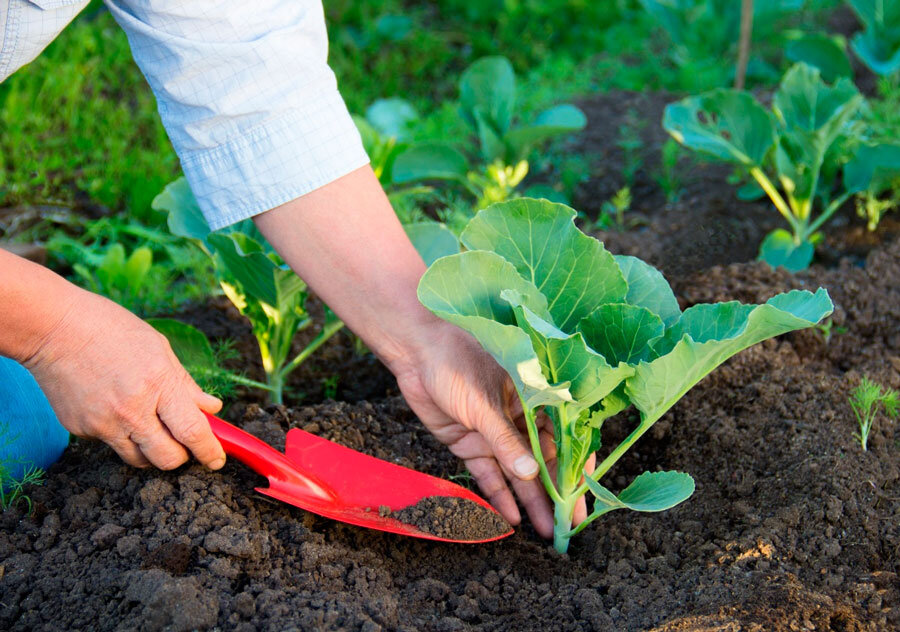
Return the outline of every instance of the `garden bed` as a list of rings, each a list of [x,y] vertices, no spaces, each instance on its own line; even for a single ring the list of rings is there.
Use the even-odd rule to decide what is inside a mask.
[[[836,307],[830,340],[815,328],[790,334],[743,351],[695,387],[617,465],[606,480],[618,490],[643,470],[674,469],[692,473],[698,488],[689,501],[663,513],[612,512],[574,539],[568,555],[560,556],[525,523],[510,539],[479,546],[437,544],[345,526],[263,498],[252,491],[261,480],[236,462],[215,474],[193,464],[173,472],[139,471],[126,466],[103,444],[77,441],[50,471],[45,486],[33,490],[34,514],[11,510],[3,514],[0,541],[0,628],[13,630],[100,629],[182,630],[213,628],[243,630],[752,630],[883,630],[900,628],[900,428],[878,419],[865,453],[852,436],[856,425],[846,397],[863,374],[890,387],[900,388],[900,247],[896,223],[885,222],[876,239],[867,239],[849,213],[829,228],[826,262],[794,276],[753,261],[759,240],[779,219],[766,203],[735,203],[732,188],[691,165],[681,200],[665,209],[651,187],[637,188],[634,205],[649,223],[628,233],[602,234],[611,251],[636,254],[663,269],[682,304],[735,299],[753,303],[790,288],[828,287]],[[466,482],[461,464],[423,429],[396,392],[388,373],[367,356],[356,354],[351,336],[340,333],[293,379],[292,388],[307,395],[304,406],[263,408],[248,399],[229,408],[226,417],[279,448],[289,427],[300,427],[361,451],[438,476]],[[216,302],[189,310],[181,316],[215,338],[235,338],[251,378],[258,369],[248,328],[232,310]],[[584,106],[593,125],[584,136],[594,152],[610,145],[596,129],[617,124],[594,116],[604,108],[602,96]],[[626,414],[608,421],[603,435],[608,445],[624,438],[633,420]],[[323,381],[337,374],[337,401],[324,400]],[[589,184],[581,197],[600,199],[600,185]],[[647,111],[647,131],[660,117]],[[653,180],[651,166],[637,180]],[[657,151],[662,135],[646,143]]]

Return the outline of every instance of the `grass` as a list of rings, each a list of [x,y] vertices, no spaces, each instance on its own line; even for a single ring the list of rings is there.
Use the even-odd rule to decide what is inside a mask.
[[[0,207],[22,203],[57,203],[70,206],[81,192],[96,202],[116,210],[127,210],[132,217],[148,219],[152,197],[179,172],[178,161],[164,132],[151,91],[133,61],[124,34],[101,4],[94,3],[47,48],[36,60],[0,84],[0,178]]]

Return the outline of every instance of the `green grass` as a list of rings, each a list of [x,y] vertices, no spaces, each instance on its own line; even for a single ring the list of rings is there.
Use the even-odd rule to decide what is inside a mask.
[[[161,124],[151,92],[131,57],[126,37],[106,10],[92,4],[42,55],[0,85],[0,206],[24,203],[49,203],[71,204],[80,190],[92,200],[116,210],[126,210],[134,217],[147,218],[153,196],[179,172],[177,159]]]

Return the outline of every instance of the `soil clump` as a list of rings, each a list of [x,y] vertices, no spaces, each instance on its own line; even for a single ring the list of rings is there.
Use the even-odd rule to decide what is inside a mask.
[[[414,505],[392,513],[391,517],[405,523],[410,524],[427,533],[443,538],[458,540],[477,541],[499,537],[510,531],[510,526],[499,514],[468,499],[444,496],[425,497]]]

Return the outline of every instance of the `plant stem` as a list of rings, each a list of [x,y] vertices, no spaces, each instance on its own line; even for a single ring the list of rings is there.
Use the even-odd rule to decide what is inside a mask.
[[[575,502],[579,496],[577,495],[569,495],[566,500],[554,503],[554,547],[558,553],[566,553],[572,533],[571,525]]]
[[[771,181],[759,167],[750,167],[750,173],[772,201],[776,208],[788,222],[794,231],[796,238],[801,232],[800,227],[790,208]]]
[[[809,225],[804,236],[805,239],[818,230],[838,209],[852,194],[852,192],[846,192],[831,202],[827,208],[819,216],[813,223]]]
[[[648,418],[643,418],[639,424],[597,467],[591,475],[592,480],[597,481],[611,469],[612,467],[643,434],[667,411],[669,407],[665,407],[662,412]],[[576,496],[582,495],[588,491],[587,483],[583,483],[575,492]]]
[[[532,449],[533,455],[539,466],[540,477],[545,488],[554,503],[563,502],[553,483],[542,454],[538,432],[535,417],[535,410],[528,407],[520,397],[524,413],[530,444]]]
[[[289,373],[298,367],[303,362],[334,334],[341,329],[344,325],[342,321],[336,319],[326,323],[321,331],[297,356],[281,369],[282,378],[286,377]]]
[[[742,0],[741,7],[741,13],[738,56],[734,86],[735,90],[743,90],[745,85],[745,80],[749,57],[754,13],[753,6],[753,0]]]

